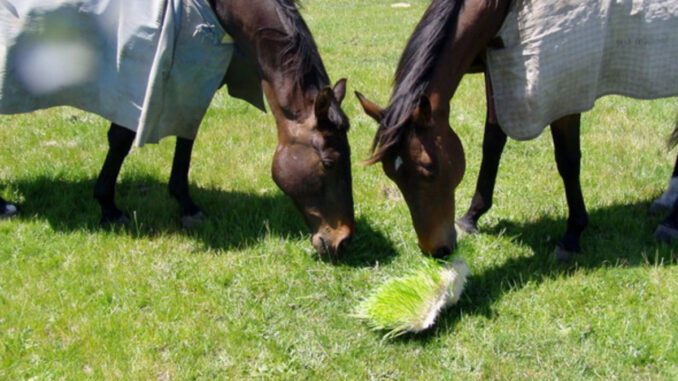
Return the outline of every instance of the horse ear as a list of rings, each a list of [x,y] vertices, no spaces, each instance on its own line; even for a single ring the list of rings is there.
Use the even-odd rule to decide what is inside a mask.
[[[341,105],[344,99],[345,99],[347,84],[347,79],[343,78],[342,78],[334,85],[333,90],[336,101]]]
[[[380,123],[384,116],[384,109],[379,106],[373,102],[364,97],[361,93],[356,91],[355,94],[357,97],[367,115],[374,119],[378,123]]]
[[[334,99],[334,93],[332,89],[328,87],[326,87],[319,92],[316,98],[315,103],[315,116],[319,119],[327,118],[332,102]]]
[[[414,120],[417,121],[416,125],[422,127],[427,126],[432,118],[432,109],[431,104],[429,98],[425,94],[420,97],[419,103],[414,113]]]

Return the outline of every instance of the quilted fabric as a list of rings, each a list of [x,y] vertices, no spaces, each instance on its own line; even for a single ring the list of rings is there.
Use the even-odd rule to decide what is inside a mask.
[[[22,113],[57,106],[67,105],[98,114],[111,121],[137,132],[136,146],[154,142],[171,135],[193,139],[214,94],[221,84],[233,54],[233,43],[220,25],[207,0],[0,0],[0,114]]]
[[[506,47],[488,50],[488,66],[493,87],[498,120],[502,128],[512,138],[524,140],[538,136],[548,124],[561,117],[590,110],[598,98],[612,93],[643,99],[653,99],[678,95],[678,0],[517,0],[513,5],[499,34]]]

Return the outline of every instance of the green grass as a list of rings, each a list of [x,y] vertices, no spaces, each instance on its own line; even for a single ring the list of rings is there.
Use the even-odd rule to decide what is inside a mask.
[[[601,99],[595,110],[583,116],[583,187],[592,221],[582,240],[585,253],[572,268],[557,267],[549,257],[565,226],[566,212],[562,184],[555,167],[549,134],[530,142],[508,144],[499,175],[494,209],[481,221],[482,234],[462,240],[459,251],[473,271],[461,302],[444,313],[436,327],[425,335],[385,341],[352,315],[357,304],[386,279],[404,274],[421,261],[406,205],[392,194],[395,188],[378,167],[363,167],[376,126],[350,97],[344,107],[352,122],[353,164],[358,232],[348,257],[336,266],[315,259],[301,216],[270,180],[270,163],[276,139],[272,117],[219,93],[210,110],[197,140],[191,176],[192,193],[211,216],[204,225],[190,232],[179,229],[178,208],[165,191],[174,143],[170,140],[135,151],[124,166],[118,189],[119,204],[136,216],[129,230],[109,231],[98,228],[98,207],[90,194],[106,150],[106,121],[71,109],[59,109],[0,119],[0,195],[23,204],[20,217],[0,223],[0,379],[384,379],[674,379],[678,378],[678,272],[675,246],[656,245],[652,233],[661,218],[646,216],[646,208],[665,188],[675,157],[663,144],[676,120],[676,99],[644,102],[615,97]],[[428,2],[417,0],[410,9],[391,9],[389,0],[306,1],[303,13],[313,31],[333,80],[348,76],[350,86],[383,104],[387,101],[392,73],[407,38]],[[469,169],[456,195],[460,215],[470,201],[479,164],[485,110],[481,76],[467,76],[453,103],[452,123],[465,144]]]

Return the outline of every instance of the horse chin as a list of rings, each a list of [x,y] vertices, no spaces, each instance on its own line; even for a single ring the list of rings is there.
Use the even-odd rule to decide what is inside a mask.
[[[454,224],[452,227],[444,226],[438,228],[436,233],[428,234],[425,236],[419,235],[418,243],[421,250],[425,255],[429,255],[438,258],[442,258],[446,257],[454,252],[457,246],[457,233]]]

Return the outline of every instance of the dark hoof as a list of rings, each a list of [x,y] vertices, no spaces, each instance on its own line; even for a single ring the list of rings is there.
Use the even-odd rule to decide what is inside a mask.
[[[671,206],[662,203],[657,201],[654,201],[651,205],[648,210],[648,214],[652,216],[656,216],[657,215],[662,214],[670,210]]]
[[[662,224],[657,227],[655,233],[655,237],[657,241],[664,243],[671,243],[678,239],[678,229],[675,229]]]
[[[0,220],[10,218],[18,214],[18,210],[17,206],[9,203],[6,203],[2,209],[0,215]]]
[[[460,219],[456,220],[456,225],[459,231],[465,234],[470,235],[478,234],[479,232],[477,225],[470,219],[465,217]]]
[[[562,246],[557,246],[555,250],[554,251],[554,257],[557,263],[560,264],[566,264],[571,263],[579,252],[567,250],[561,247]]]
[[[187,229],[191,229],[196,227],[202,224],[204,221],[206,217],[204,213],[202,211],[198,211],[198,212],[192,215],[186,215],[182,216],[181,221],[183,227]]]
[[[121,226],[125,227],[129,225],[131,221],[129,217],[124,213],[120,213],[113,215],[106,215],[102,216],[100,223],[103,227]]]

